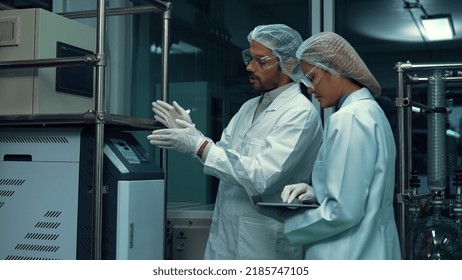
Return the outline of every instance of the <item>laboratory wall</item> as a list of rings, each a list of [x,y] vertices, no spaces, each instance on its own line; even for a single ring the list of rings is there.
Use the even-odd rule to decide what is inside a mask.
[[[309,14],[309,1],[299,1],[287,11],[270,5],[257,5],[251,1],[172,1],[173,7],[171,21],[169,60],[169,101],[176,101],[186,109],[190,109],[192,119],[200,130],[215,141],[219,140],[223,129],[244,102],[259,93],[251,91],[241,55],[241,51],[249,47],[247,35],[254,27],[261,24],[284,23],[290,26],[303,22],[307,23],[299,31],[305,39],[309,34],[309,21],[302,15]],[[162,22],[157,15],[136,15],[134,19],[134,43],[137,47],[134,52],[133,63],[133,84],[131,110],[135,117],[152,118],[151,102],[162,98],[159,84],[161,80]],[[168,167],[167,174],[168,200],[172,202],[187,202],[214,203],[218,179],[202,174],[202,164],[174,151],[167,151]],[[146,148],[160,161],[160,150],[146,143]],[[289,11],[297,11],[297,18]],[[146,137],[141,133],[140,137]]]
[[[396,129],[396,113],[394,104],[396,92],[396,62],[409,61],[416,63],[462,61],[461,41],[447,42],[424,42],[419,36],[415,42],[407,42],[405,37],[388,38],[391,28],[398,30],[400,20],[408,28],[415,29],[415,26],[407,26],[412,19],[408,11],[403,8],[403,1],[368,1],[360,0],[338,1],[312,1],[308,0],[288,1],[241,1],[226,0],[220,1],[179,0],[171,1],[173,6],[171,19],[169,69],[170,94],[175,97],[176,101],[188,107],[192,95],[200,99],[205,95],[209,99],[190,113],[194,121],[199,112],[208,110],[207,119],[197,126],[203,133],[218,141],[221,132],[231,117],[245,100],[256,95],[248,87],[247,76],[241,57],[241,51],[248,47],[246,36],[257,24],[284,23],[298,30],[304,39],[309,37],[312,29],[310,16],[313,5],[317,5],[324,9],[328,8],[327,2],[333,2],[333,11],[326,11],[318,18],[325,23],[328,17],[333,14],[334,31],[345,37],[358,52],[382,86],[382,95],[378,100],[384,109],[393,128]],[[133,42],[134,46],[131,99],[131,113],[136,116],[149,118],[153,116],[150,103],[161,96],[158,86],[161,76],[161,66],[162,22],[158,15],[136,15],[133,24]],[[217,182],[215,178],[209,178],[196,170],[201,170],[200,163],[191,161],[191,171],[182,175],[189,182],[206,182],[206,185],[196,185],[198,193],[185,197],[184,190],[186,183],[169,184],[169,200],[212,203]],[[205,91],[202,95],[194,94],[195,88],[188,89],[176,86],[186,83],[203,85]],[[415,89],[416,100],[425,99],[425,88],[421,86]],[[459,130],[460,117],[453,113],[449,118],[454,120],[454,129]],[[159,150],[146,144],[146,148],[155,156],[159,158]],[[425,152],[417,144],[416,158],[423,158]],[[173,167],[169,169],[170,176],[176,177],[177,172],[186,172]],[[455,94],[460,93],[460,85],[455,84],[450,90]],[[416,124],[416,128],[424,124],[424,116]],[[384,12],[378,17],[371,16],[380,10]],[[455,95],[455,107],[460,103]],[[421,137],[417,136],[415,141],[422,142]],[[328,28],[321,23],[320,29]]]
[[[201,131],[215,141],[219,140],[222,130],[241,104],[256,94],[250,90],[244,65],[241,58],[241,51],[248,47],[247,34],[258,24],[284,23],[298,30],[304,39],[310,36],[312,30],[333,30],[347,39],[359,53],[379,82],[382,88],[382,95],[378,100],[383,107],[392,126],[396,129],[396,110],[394,105],[396,92],[396,71],[395,66],[397,62],[429,63],[462,61],[461,21],[462,1],[420,1],[426,8],[428,13],[452,13],[456,37],[450,41],[430,42],[425,40],[416,24],[422,12],[403,8],[403,0],[383,1],[353,0],[296,0],[292,1],[276,0],[269,1],[257,0],[172,0],[168,73],[170,101],[174,100],[191,110],[191,116]],[[106,101],[109,112],[143,118],[152,118],[151,102],[162,98],[160,88],[162,71],[161,52],[163,30],[161,14],[153,13],[108,17],[108,52],[109,58],[108,97]],[[167,153],[170,159],[167,175],[176,179],[168,180],[168,201],[213,203],[218,181],[203,174],[199,161],[186,161],[184,156],[172,151]],[[414,154],[415,168],[420,173],[425,173],[426,140],[423,136],[426,130],[425,116],[414,115]],[[448,116],[448,126],[457,133],[461,132],[462,91],[460,83],[454,83],[448,86],[448,96],[453,102],[453,111]],[[45,3],[57,13],[96,9],[96,1],[57,0],[53,1],[33,1]],[[152,157],[160,161],[160,150],[152,146],[145,140],[150,131],[136,131],[135,135]],[[145,1],[113,0],[107,2],[110,8],[147,5]],[[417,101],[426,102],[426,85],[417,85],[413,90],[413,97]],[[461,168],[460,147],[456,144],[457,168]],[[79,21],[95,26],[95,19],[79,19]],[[186,186],[198,191],[184,191]],[[320,9],[319,15],[314,12],[314,6]],[[188,169],[176,167],[185,165],[192,166]],[[333,21],[333,28],[324,23]]]

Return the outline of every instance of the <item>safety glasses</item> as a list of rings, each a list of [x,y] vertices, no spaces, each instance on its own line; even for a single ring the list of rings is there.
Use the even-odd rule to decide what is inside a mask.
[[[253,62],[254,61],[256,66],[260,71],[264,71],[269,69],[272,68],[278,64],[278,60],[276,56],[272,55],[270,56],[266,56],[260,57],[262,56],[256,56],[251,54],[249,49],[245,49],[247,50],[242,51],[242,57],[245,64],[247,66]]]
[[[314,89],[314,86],[318,84],[323,76],[324,72],[323,70],[321,74],[317,73],[317,75],[313,75],[315,74],[315,70],[319,68],[316,66],[312,67],[310,70],[303,74],[301,81],[306,86]]]

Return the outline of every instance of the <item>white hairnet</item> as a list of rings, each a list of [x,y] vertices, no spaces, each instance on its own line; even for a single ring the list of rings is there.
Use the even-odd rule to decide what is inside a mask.
[[[296,52],[303,41],[299,33],[295,30],[283,24],[271,24],[269,25],[259,25],[252,30],[247,37],[249,43],[253,40],[272,50],[273,54],[278,57],[281,70],[295,81],[299,81],[301,79],[302,73],[299,60],[296,56]]]
[[[323,69],[336,76],[350,78],[369,89],[375,97],[379,96],[381,93],[381,88],[379,84],[363,61],[354,49],[346,40],[336,33],[330,32],[322,32],[312,36],[303,42],[297,52],[296,55],[299,59]]]

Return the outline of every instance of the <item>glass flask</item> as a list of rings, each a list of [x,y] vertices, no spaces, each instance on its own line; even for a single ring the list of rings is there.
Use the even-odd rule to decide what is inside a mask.
[[[458,224],[453,220],[441,215],[441,206],[433,204],[433,211],[432,215],[419,219],[412,227],[409,232],[407,239],[409,259],[414,260],[458,260],[462,259],[462,231]]]

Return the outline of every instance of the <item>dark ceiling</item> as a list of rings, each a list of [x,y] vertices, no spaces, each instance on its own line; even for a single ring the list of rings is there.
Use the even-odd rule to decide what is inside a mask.
[[[417,25],[420,24],[420,16],[424,14],[420,8],[406,9],[403,0],[335,0],[335,31],[343,35],[354,45],[379,51],[384,48],[401,48],[404,42],[408,47],[425,48],[429,47]],[[283,21],[298,30],[305,30],[309,19],[307,12],[307,0],[252,0],[248,2],[257,14],[265,14],[277,21]],[[442,47],[455,47],[462,46],[462,1],[458,0],[409,0],[408,3],[417,3],[423,6],[428,15],[451,13],[454,25],[455,33],[454,39],[450,41],[431,42],[431,46]]]
[[[421,9],[416,8],[410,9],[404,8],[404,2],[421,4],[429,15],[451,13],[454,25],[455,35],[453,40],[434,43],[438,45],[458,46],[462,44],[462,1],[457,0],[351,0],[331,0],[335,2],[336,14],[335,18],[336,26],[336,32],[340,33],[349,39],[352,44],[360,44],[369,45],[375,49],[379,46],[392,46],[398,43],[406,43],[420,45],[427,43],[418,26],[420,17],[423,13]],[[263,15],[275,22],[284,22],[297,30],[306,31],[309,20],[307,13],[310,0],[241,0],[254,14]],[[19,8],[38,7],[46,9],[52,9],[52,0],[0,0],[0,4]],[[197,2],[209,3],[214,0],[193,0]]]
[[[420,24],[420,18],[423,13],[419,8],[405,9],[405,0],[332,0],[335,4],[335,31],[347,39],[363,58],[371,70],[378,78],[383,88],[389,88],[392,92],[395,85],[394,67],[397,62],[410,61],[414,63],[425,62],[462,62],[462,0],[409,0],[408,3],[417,3],[423,6],[428,15],[451,13],[456,36],[451,40],[428,42],[422,35],[417,24]],[[305,31],[310,21],[307,9],[308,0],[250,0],[254,11],[268,15],[274,21],[284,22],[300,31]],[[301,33],[304,38],[309,36]],[[323,3],[328,1],[319,0]]]
[[[455,32],[455,36],[453,40],[434,42],[428,42],[422,34],[423,30],[420,24],[420,17],[424,14],[422,10],[417,8],[408,9],[404,8],[404,0],[380,0],[376,1],[364,0],[348,0],[344,1],[338,1],[336,20],[345,24],[337,24],[336,30],[347,35],[353,43],[371,44],[371,47],[379,50],[384,47],[399,46],[404,43],[408,46],[428,48],[430,43],[437,47],[458,47],[462,46],[462,1],[446,0],[434,0],[406,1],[410,3],[417,3],[421,4],[429,15],[442,14],[450,13],[452,16]]]

